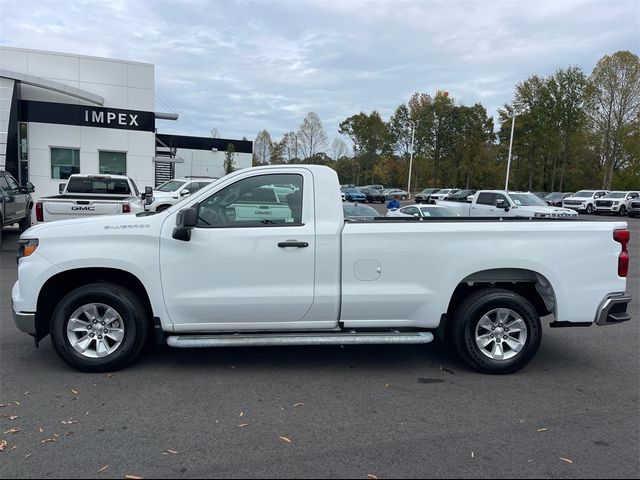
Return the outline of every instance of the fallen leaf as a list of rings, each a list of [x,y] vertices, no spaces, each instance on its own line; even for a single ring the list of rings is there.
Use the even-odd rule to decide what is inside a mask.
[[[54,437],[59,438],[59,435],[56,433],[54,433]]]
[[[24,460],[26,460],[31,456],[32,456],[31,452],[30,454],[27,454],[24,458]]]
[[[0,415],[0,417],[5,418],[11,421],[17,420],[18,416],[6,415],[6,414],[4,415]]]
[[[89,415],[89,411],[88,410],[85,414],[85,416],[88,416]]]
[[[125,479],[132,480],[141,480],[144,478],[142,477],[141,477],[133,475],[127,475],[126,474]]]
[[[44,431],[42,427],[39,427],[39,432],[41,433],[45,432]]]
[[[19,406],[22,404],[20,402],[16,401],[14,401],[15,405]]]
[[[540,433],[541,432],[545,432],[549,430],[546,428],[539,428],[541,429],[537,429],[536,432]]]
[[[174,450],[168,449],[166,451],[161,454],[164,455],[176,455],[180,453]]]
[[[107,374],[105,377],[108,379],[112,379],[113,377],[113,375],[111,374]]]
[[[13,446],[9,451],[8,449],[8,453],[9,453],[17,449],[17,446]]]
[[[373,480],[378,480],[378,477],[377,476],[372,474],[369,474],[368,473],[367,478]]]
[[[68,420],[66,421],[62,421],[61,424],[66,425],[76,424],[78,422],[73,420],[72,420]]]
[[[573,464],[574,462],[570,459],[562,457],[559,457],[559,459],[567,463]]]
[[[104,471],[109,468],[110,465],[106,465],[101,468],[101,469],[96,472],[99,473],[100,473]]]
[[[70,400],[73,401],[80,399],[77,397],[74,397]]]
[[[475,458],[475,453],[473,450],[471,453],[471,458]]]
[[[239,416],[241,419],[244,415],[244,412],[240,412]]]
[[[14,404],[10,404],[2,403],[1,405],[0,403],[0,408],[3,408],[8,407],[13,405]]]
[[[290,444],[292,443],[292,440],[287,437],[281,436],[278,437],[278,438],[283,441]]]
[[[18,428],[13,428],[9,430],[4,432],[4,434],[14,434],[20,432],[20,429]]]
[[[48,439],[41,440],[40,444],[41,443],[45,444],[46,443],[51,443],[56,442],[58,441],[54,438],[46,438]]]
[[[73,389],[71,389],[71,392],[76,395],[78,395],[78,391],[77,391]]]
[[[238,427],[243,428],[249,426],[249,424],[242,424],[238,425]]]
[[[385,388],[389,388],[390,384],[385,384]]]
[[[31,393],[28,391],[23,394],[26,396],[30,394]]]
[[[7,441],[3,440],[0,440],[0,452],[4,451],[6,448],[8,444]]]
[[[69,432],[65,432],[64,435],[65,437],[69,437],[69,436],[73,435],[74,432],[72,431],[67,431]]]
[[[302,407],[306,404],[303,403],[297,403],[293,405],[293,408],[297,408]]]

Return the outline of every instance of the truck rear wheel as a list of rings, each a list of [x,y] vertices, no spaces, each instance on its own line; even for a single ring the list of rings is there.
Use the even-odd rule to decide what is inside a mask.
[[[146,343],[149,333],[149,325],[146,310],[140,300],[128,290],[117,285],[106,283],[96,283],[78,288],[65,296],[54,311],[50,327],[50,332],[54,348],[64,361],[78,370],[89,372],[104,372],[117,370],[129,364],[139,355]]]
[[[452,340],[457,352],[471,367],[484,373],[497,374],[507,374],[520,370],[536,355],[541,342],[541,325],[539,315],[529,301],[522,296],[508,290],[498,289],[487,289],[476,292],[463,301],[456,310],[453,317]]]

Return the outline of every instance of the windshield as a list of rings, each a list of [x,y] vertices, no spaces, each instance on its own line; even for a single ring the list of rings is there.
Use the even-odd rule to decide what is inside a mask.
[[[612,192],[604,196],[607,198],[618,198],[616,199],[624,198],[626,194],[625,192]]]
[[[133,179],[129,178],[129,180],[134,190],[135,197],[136,196],[140,196],[140,193],[136,184]]]
[[[545,197],[543,198],[550,200],[558,199],[563,198],[563,196],[564,194],[560,192],[554,192],[549,194]]]
[[[437,194],[447,194],[452,190],[448,189],[442,189],[437,192]]]
[[[163,192],[174,192],[178,190],[184,185],[187,183],[183,181],[172,180],[167,182],[166,182],[155,189],[158,191]]]
[[[542,206],[547,207],[548,205],[540,198],[532,194],[509,194],[509,195],[516,206]]]
[[[593,196],[595,192],[593,191],[578,191],[574,196],[574,197],[589,198]]]

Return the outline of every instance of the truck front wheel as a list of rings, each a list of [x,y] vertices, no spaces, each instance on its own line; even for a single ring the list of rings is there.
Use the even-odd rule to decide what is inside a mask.
[[[476,292],[465,299],[456,310],[453,319],[452,340],[457,352],[471,367],[484,373],[497,374],[507,374],[520,370],[536,355],[541,342],[541,325],[539,316],[530,302],[519,294],[504,289],[487,289]]]
[[[65,296],[55,309],[50,326],[50,332],[54,348],[63,360],[76,369],[88,372],[104,372],[117,370],[132,362],[141,353],[149,334],[149,325],[145,308],[139,299],[128,290],[117,285],[106,283],[96,283],[78,288]]]

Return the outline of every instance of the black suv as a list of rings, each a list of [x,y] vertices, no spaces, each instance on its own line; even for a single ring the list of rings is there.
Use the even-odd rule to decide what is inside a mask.
[[[14,177],[7,172],[0,171],[0,247],[2,244],[2,228],[18,222],[21,231],[28,229],[31,225],[31,214],[33,206],[33,201],[30,194],[35,191],[32,184],[28,182],[27,187],[20,187]]]

